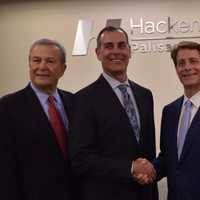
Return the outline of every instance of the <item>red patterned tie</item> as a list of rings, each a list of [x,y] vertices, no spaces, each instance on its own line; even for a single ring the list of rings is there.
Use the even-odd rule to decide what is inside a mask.
[[[48,105],[49,105],[48,109],[49,119],[52,126],[58,143],[62,152],[63,152],[64,158],[66,158],[66,153],[67,155],[66,148],[67,131],[63,123],[63,121],[60,113],[56,107],[55,104],[55,98],[53,96],[49,96],[48,99]]]

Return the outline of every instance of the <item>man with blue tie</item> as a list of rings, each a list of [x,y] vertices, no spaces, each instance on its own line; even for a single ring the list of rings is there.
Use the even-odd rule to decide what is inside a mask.
[[[157,187],[154,183],[147,186],[141,186],[134,180],[133,175],[138,169],[138,157],[144,157],[151,160],[155,157],[155,138],[154,125],[153,102],[151,91],[128,79],[127,74],[127,68],[131,54],[131,49],[128,40],[127,34],[122,28],[106,27],[98,33],[96,53],[98,60],[102,63],[103,72],[95,82],[75,94],[74,108],[71,126],[70,143],[70,150],[73,169],[80,178],[81,182],[83,200],[157,200]],[[153,169],[150,164],[148,168]]]
[[[189,41],[184,41],[175,46],[171,53],[171,56],[173,60],[177,74],[184,88],[184,95],[165,107],[163,111],[161,130],[161,152],[155,165],[159,179],[159,177],[167,176],[168,182],[168,200],[191,200],[198,199],[200,195],[199,185],[200,175],[200,163],[199,159],[200,151],[200,113],[199,109],[200,103],[200,44]]]
[[[30,83],[24,89],[2,97],[0,101],[0,125],[1,129],[0,138],[0,157],[1,161],[0,168],[0,198],[4,200],[55,200],[71,200],[71,179],[71,173],[69,165],[68,136],[68,124],[70,120],[70,107],[72,94],[57,88],[58,81],[64,74],[66,67],[66,57],[64,47],[56,41],[48,39],[42,39],[33,43],[30,49],[29,56],[29,67]]]
[[[200,79],[200,44],[195,42],[187,41],[183,41],[174,46],[171,52],[171,56],[173,60],[177,74],[184,88],[184,95],[179,98],[168,105],[164,107],[162,116],[161,129],[161,134],[160,147],[161,151],[157,159],[153,163],[157,173],[157,178],[158,180],[166,176],[168,183],[168,200],[192,200],[199,199],[200,195],[199,183],[200,177],[200,162],[199,158],[200,152]],[[147,178],[143,183],[148,182]]]

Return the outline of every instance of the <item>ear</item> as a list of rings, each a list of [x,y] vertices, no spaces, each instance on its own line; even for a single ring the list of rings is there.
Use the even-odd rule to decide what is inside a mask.
[[[97,47],[95,50],[96,55],[98,56],[99,52],[99,49]]]
[[[100,48],[97,48],[95,49],[96,55],[99,61],[100,60],[101,62],[100,53]]]
[[[132,56],[132,50],[130,44],[129,46],[129,58],[133,57]]]
[[[62,64],[62,73],[63,75],[65,71],[67,67],[67,65],[66,64]]]
[[[31,68],[31,64],[29,60],[28,65],[30,70]]]

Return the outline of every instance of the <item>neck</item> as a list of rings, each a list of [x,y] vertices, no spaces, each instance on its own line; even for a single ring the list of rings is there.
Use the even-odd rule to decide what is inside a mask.
[[[48,95],[51,95],[55,92],[56,88],[42,87],[37,87],[35,86],[37,89],[44,93]]]
[[[200,89],[199,88],[195,88],[189,87],[191,88],[184,88],[184,92],[187,97],[190,98],[198,92],[200,91]]]
[[[125,82],[127,79],[127,74],[125,73],[123,74],[108,74],[108,75],[117,80],[120,82]]]

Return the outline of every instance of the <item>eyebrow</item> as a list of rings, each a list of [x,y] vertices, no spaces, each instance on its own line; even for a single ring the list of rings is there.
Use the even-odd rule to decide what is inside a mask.
[[[129,44],[125,41],[120,41],[115,44]],[[114,42],[106,42],[104,43],[103,44],[103,45],[114,44]]]
[[[37,56],[32,56],[32,58],[41,58],[43,57]],[[56,59],[53,57],[47,57],[44,59]]]
[[[192,59],[200,59],[199,57],[191,57],[187,58],[186,59],[184,58],[177,58],[177,60],[181,60]]]

